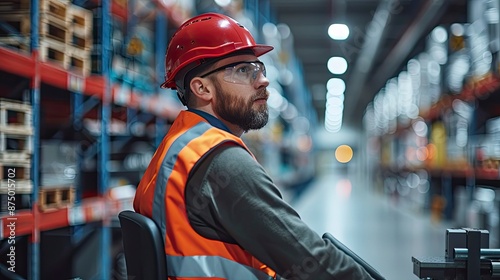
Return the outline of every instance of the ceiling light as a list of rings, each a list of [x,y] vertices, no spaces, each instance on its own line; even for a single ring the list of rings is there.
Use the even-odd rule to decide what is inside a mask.
[[[291,33],[290,27],[287,25],[283,23],[281,23],[277,25],[278,30],[281,36],[281,39],[286,39],[290,37]]]
[[[344,93],[344,92],[346,88],[345,82],[342,79],[338,78],[332,78],[328,80],[327,85],[327,91],[330,91],[335,92],[340,94]]]
[[[437,26],[436,29],[435,27],[431,33],[431,37],[435,42],[440,43],[445,43],[447,39],[448,35],[446,29],[441,26]]]
[[[215,0],[214,2],[221,7],[225,7],[229,6],[229,3],[230,5],[232,1],[230,0]]]
[[[333,74],[342,74],[346,72],[348,65],[346,60],[342,57],[331,57],[328,61],[327,66],[329,71]]]
[[[265,36],[271,37],[275,37],[278,36],[278,29],[276,25],[272,23],[268,22],[263,25],[262,30]]]
[[[331,24],[328,29],[328,35],[334,40],[344,40],[348,38],[349,34],[349,29],[347,25],[343,24]]]
[[[451,33],[455,36],[463,36],[465,32],[464,26],[463,25],[458,23],[455,23],[451,25],[450,30],[451,28]]]
[[[348,163],[353,157],[353,150],[350,146],[346,145],[341,145],[337,147],[335,151],[335,158],[341,163]]]
[[[333,133],[339,132],[341,129],[341,125],[331,125],[325,124],[325,127],[326,131]]]
[[[168,7],[170,7],[174,5],[175,3],[176,5],[176,0],[161,0],[160,2],[163,6]]]

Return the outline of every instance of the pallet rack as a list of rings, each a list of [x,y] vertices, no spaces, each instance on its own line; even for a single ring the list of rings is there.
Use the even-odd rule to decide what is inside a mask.
[[[81,242],[96,233],[98,239],[75,255],[82,255],[92,247],[99,253],[91,255],[93,262],[87,270],[97,269],[97,274],[90,279],[111,279],[111,257],[110,252],[113,218],[121,210],[132,205],[130,200],[115,200],[110,193],[109,185],[111,173],[107,166],[113,160],[110,156],[112,119],[117,114],[125,114],[125,125],[128,130],[133,122],[153,123],[157,132],[154,136],[154,147],[163,139],[163,133],[169,121],[175,118],[181,109],[180,104],[155,94],[145,94],[139,89],[131,87],[126,80],[119,81],[114,79],[111,67],[111,59],[113,48],[111,40],[112,24],[110,15],[124,19],[128,27],[135,22],[127,9],[111,0],[94,1],[42,0],[8,0],[0,3],[0,13],[16,10],[11,20],[18,22],[20,34],[15,38],[0,37],[0,43],[11,47],[0,47],[0,72],[25,79],[29,85],[29,97],[23,96],[24,100],[31,100],[29,117],[32,128],[29,132],[31,149],[30,162],[18,161],[14,163],[30,176],[28,183],[18,190],[21,194],[30,196],[31,204],[28,209],[19,209],[0,216],[0,241],[12,237],[11,221],[16,220],[15,236],[27,238],[27,262],[20,264],[26,267],[27,273],[26,278],[36,280],[44,273],[45,266],[60,265],[41,257],[50,245],[40,243],[47,232],[70,228],[72,236],[70,244]],[[71,117],[70,124],[73,133],[81,133],[84,116],[92,115],[96,129],[89,147],[77,158],[80,165],[84,157],[96,157],[97,188],[94,195],[85,197],[77,184],[71,189],[56,190],[49,192],[41,187],[40,168],[41,153],[37,147],[41,147],[41,124],[48,123],[55,125],[61,123],[61,118]],[[155,77],[156,81],[163,80],[163,64],[156,62],[164,60],[169,25],[177,26],[185,20],[181,15],[190,16],[190,11],[180,11],[158,6],[154,21]],[[253,12],[252,16],[259,27],[270,20],[270,6],[259,0],[245,1],[245,10]],[[47,109],[46,91],[63,91],[66,103],[60,104],[56,102]],[[93,16],[79,6],[59,4],[72,2],[98,5],[97,9],[93,10]],[[40,117],[48,110],[61,111],[62,116],[55,114],[54,119]],[[90,27],[90,22],[96,23],[96,17],[101,24]],[[151,0],[152,5],[161,5],[159,1]],[[53,17],[46,16],[50,12],[58,15]],[[99,74],[93,74],[94,68],[98,70]],[[67,259],[63,265],[71,265]],[[2,158],[1,163],[7,163]],[[124,138],[135,137],[130,135]]]
[[[27,158],[13,158],[2,153],[0,174],[7,176],[3,170],[3,165],[18,166],[16,175],[26,177],[28,171],[30,180],[17,182],[16,194],[29,194],[31,198],[31,209],[16,209],[0,216],[0,240],[12,237],[11,221],[15,221],[15,237],[29,236],[28,248],[26,252],[18,252],[18,257],[27,254],[27,273],[26,278],[35,280],[41,277],[41,250],[40,239],[44,232],[67,227],[77,228],[92,224],[98,226],[99,254],[94,257],[98,274],[92,279],[109,279],[111,274],[111,258],[109,250],[111,237],[110,224],[113,216],[126,207],[130,207],[131,201],[115,200],[110,197],[108,191],[109,174],[104,167],[109,160],[109,121],[113,115],[110,107],[118,105],[132,111],[140,111],[158,118],[157,129],[163,129],[167,120],[174,119],[181,107],[162,99],[157,95],[146,95],[110,80],[109,55],[111,37],[109,17],[115,11],[110,0],[101,1],[99,12],[103,23],[100,27],[101,73],[97,75],[90,75],[90,55],[92,14],[86,10],[74,5],[68,6],[66,0],[22,0],[20,1],[9,1],[0,6],[0,13],[14,7],[18,12],[11,16],[4,16],[4,20],[18,21],[21,35],[30,39],[23,41],[17,38],[19,51],[5,47],[0,47],[0,71],[25,78],[31,81],[30,95],[31,105],[18,105],[18,110],[26,114],[25,122],[33,125],[19,133],[20,128],[12,126],[6,127],[5,122],[0,118],[0,131],[3,135],[16,133],[21,136],[29,137],[30,142],[26,141]],[[83,198],[77,189],[57,189],[40,189],[39,167],[40,161],[39,150],[31,147],[40,147],[40,102],[45,97],[41,84],[66,91],[72,96],[73,106],[74,125],[81,125],[82,117],[91,110],[99,112],[100,131],[91,153],[96,154],[99,162],[97,193],[95,197]],[[157,33],[155,38],[159,55],[166,45],[166,34]],[[158,13],[156,20],[157,27],[163,29],[168,25],[164,15]],[[14,108],[3,102],[0,106],[0,116],[5,114],[6,107]],[[13,41],[3,37],[0,42],[9,44]],[[158,67],[157,73],[164,71]],[[29,42],[28,46],[21,42]],[[161,55],[156,59],[161,61]]]
[[[451,86],[444,80],[438,84],[439,97],[431,103],[429,97],[436,88],[427,88],[423,91],[428,99],[418,113],[418,118],[410,119],[405,117],[391,119],[394,130],[374,133],[371,127],[366,127],[380,150],[380,161],[375,168],[385,181],[381,184],[386,192],[416,206],[417,210],[429,211],[434,221],[449,220],[461,227],[478,227],[492,231],[493,242],[500,243],[500,223],[488,219],[487,215],[498,216],[499,198],[491,198],[492,208],[489,213],[477,211],[477,217],[471,218],[470,205],[482,204],[477,194],[485,190],[497,194],[500,187],[500,158],[498,153],[489,156],[482,155],[482,146],[492,147],[498,145],[498,140],[487,142],[487,121],[500,117],[500,78],[498,64],[498,50],[490,49],[492,42],[498,43],[499,39],[497,33],[484,33],[473,31],[466,36],[450,34],[450,42],[446,43],[449,61],[453,59],[456,53],[462,52],[465,48],[487,50],[495,56],[482,72],[473,71],[474,67],[469,70],[468,76],[461,80],[459,87]],[[468,24],[483,24],[489,28],[498,28],[498,22],[483,22],[487,1],[469,1],[467,17],[464,22]],[[403,183],[410,176],[426,178],[415,180],[425,182],[425,191],[421,191],[414,185]],[[490,45],[484,44],[479,48],[473,43],[480,36],[489,36]],[[478,54],[471,50],[466,52],[474,66],[477,61]],[[426,132],[418,134],[413,124],[421,123]],[[462,144],[458,145],[458,124],[462,125]],[[449,63],[437,66],[443,71],[449,70]],[[419,55],[413,59],[419,61]]]

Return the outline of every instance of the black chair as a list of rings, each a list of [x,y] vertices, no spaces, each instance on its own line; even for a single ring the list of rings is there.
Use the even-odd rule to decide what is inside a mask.
[[[167,279],[166,266],[166,261],[164,249],[164,242],[159,229],[155,222],[149,218],[140,214],[126,209],[118,214],[121,226],[122,237],[126,261],[127,273],[129,279]]]
[[[357,255],[351,250],[332,235],[332,234],[328,232],[323,234],[323,238],[328,240],[336,247],[352,258],[360,265],[369,273],[371,277],[377,280],[385,280],[385,277],[383,276],[363,259]]]

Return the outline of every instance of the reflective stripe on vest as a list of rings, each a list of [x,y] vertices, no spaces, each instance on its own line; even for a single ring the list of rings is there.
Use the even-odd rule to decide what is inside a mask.
[[[212,127],[209,124],[204,122],[200,122],[180,136],[173,142],[166,154],[158,172],[158,176],[156,180],[155,190],[155,194],[152,213],[153,219],[157,222],[164,237],[166,236],[166,227],[165,223],[166,219],[165,215],[166,215],[165,194],[167,182],[170,175],[177,160],[177,157],[181,150],[194,138],[202,134]]]
[[[273,278],[262,271],[218,256],[167,256],[167,266],[169,269],[168,276],[173,277],[213,277],[229,279],[262,280],[272,280]]]

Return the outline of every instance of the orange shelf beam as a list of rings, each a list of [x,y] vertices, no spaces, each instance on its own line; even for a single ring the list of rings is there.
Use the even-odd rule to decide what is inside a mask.
[[[14,212],[13,215],[8,215],[0,217],[1,226],[0,230],[1,238],[10,238],[8,237],[14,238],[18,236],[27,235],[31,235],[33,228],[33,223],[34,219],[31,210],[19,210]]]
[[[500,178],[500,170],[491,168],[492,169],[478,168],[475,171],[476,178],[480,179],[491,180],[499,180]]]
[[[454,95],[444,95],[438,102],[431,106],[428,110],[420,112],[420,114],[424,119],[431,120],[437,118],[442,111],[448,108],[450,108],[454,99],[458,99],[466,101],[469,101],[487,96],[492,93],[496,90],[500,88],[500,78],[492,75],[490,75],[482,79],[466,85],[460,94]]]
[[[48,62],[39,62],[40,68],[40,76],[41,82],[55,87],[72,91],[82,92],[83,94],[96,97],[102,99],[105,83],[105,77],[98,75],[92,75],[85,77],[80,76],[64,69],[58,65]],[[122,90],[118,84],[112,84],[112,96],[115,104],[132,108],[143,110],[159,117],[171,119],[175,118],[178,114],[181,108],[175,104],[165,104],[165,101],[160,101],[157,96],[142,97],[141,93],[133,91],[127,92],[127,100],[123,102],[123,97],[119,97]],[[0,47],[0,57],[5,58],[5,62],[0,63],[0,70],[26,77],[32,79],[35,75],[35,68],[36,64],[34,59],[24,54]]]
[[[48,210],[44,212],[37,212],[36,214],[38,221],[38,230],[43,231],[88,223],[98,221],[107,220],[118,214],[120,211],[124,210],[126,206],[132,204],[128,201],[114,200],[107,198],[101,198],[97,197],[93,198],[84,199],[81,204],[52,210]],[[34,228],[35,213],[30,210],[19,210],[11,215],[5,214],[0,217],[1,228],[0,226],[1,239],[9,238],[11,236],[17,236],[32,235]],[[37,209],[33,211],[39,211]]]
[[[28,78],[32,78],[35,74],[35,60],[31,57],[25,54],[20,53],[15,51],[4,48],[0,48],[0,58],[1,56],[0,65],[0,70],[11,73]]]

